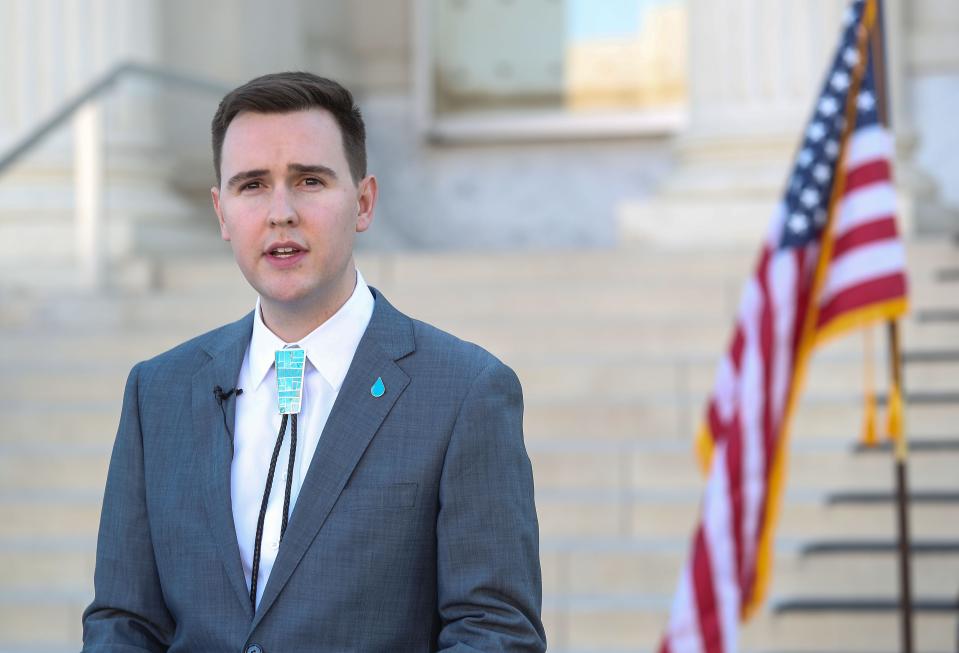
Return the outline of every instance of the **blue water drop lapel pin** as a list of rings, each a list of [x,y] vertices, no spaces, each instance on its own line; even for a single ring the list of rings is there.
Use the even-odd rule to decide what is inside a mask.
[[[378,398],[383,396],[385,392],[385,386],[381,377],[377,377],[376,381],[375,381],[370,390],[371,394],[374,398]]]

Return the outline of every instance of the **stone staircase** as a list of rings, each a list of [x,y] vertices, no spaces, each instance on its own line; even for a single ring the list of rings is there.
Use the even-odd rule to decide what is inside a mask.
[[[702,483],[690,446],[718,360],[727,340],[742,281],[753,262],[753,251],[654,251],[625,249],[515,254],[364,254],[358,262],[366,277],[403,311],[482,344],[513,366],[523,382],[526,400],[525,431],[536,482],[544,583],[544,617],[552,651],[563,653],[651,652],[656,647],[697,512]],[[0,609],[0,653],[57,653],[80,649],[80,614],[90,597],[100,501],[126,373],[134,363],[250,310],[255,298],[227,256],[172,260],[155,271],[159,292],[84,296],[75,293],[0,291]],[[776,567],[768,606],[742,632],[742,650],[756,652],[898,651],[894,505],[877,493],[893,490],[890,452],[856,449],[861,413],[861,338],[852,336],[828,345],[816,354],[793,433],[789,482],[777,542]],[[910,244],[915,317],[904,324],[909,431],[915,442],[910,463],[917,652],[955,651],[959,566],[959,321],[944,319],[943,310],[959,308],[958,250],[945,241]]]

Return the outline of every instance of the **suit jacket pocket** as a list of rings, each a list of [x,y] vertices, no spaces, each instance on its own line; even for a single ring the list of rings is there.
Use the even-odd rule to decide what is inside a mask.
[[[339,500],[339,509],[346,510],[395,509],[412,508],[416,502],[418,487],[418,483],[397,483],[381,486],[357,486],[349,485],[345,487]]]

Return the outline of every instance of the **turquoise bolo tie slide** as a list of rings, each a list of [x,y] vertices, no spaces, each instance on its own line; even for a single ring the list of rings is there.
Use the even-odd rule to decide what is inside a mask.
[[[280,414],[296,414],[300,412],[302,403],[302,396],[305,362],[305,350],[296,346],[291,346],[275,352],[275,362],[277,379],[278,401],[278,409]]]
[[[265,518],[272,487],[277,460],[281,449],[288,421],[291,429],[282,518],[280,529],[280,542],[282,542],[289,521],[289,510],[295,466],[295,458],[297,446],[297,415],[301,409],[305,362],[305,351],[297,345],[289,345],[283,349],[275,351],[278,409],[282,416],[262,499],[258,518],[252,565],[252,577],[250,589],[251,605],[255,613],[261,549]]]

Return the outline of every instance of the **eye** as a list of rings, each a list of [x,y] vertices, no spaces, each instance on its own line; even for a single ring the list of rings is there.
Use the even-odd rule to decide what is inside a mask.
[[[303,179],[304,185],[311,186],[320,186],[324,185],[322,180],[316,177],[308,177]]]
[[[242,192],[248,190],[254,190],[259,189],[262,185],[260,181],[252,181],[244,184],[240,186],[239,190]]]

